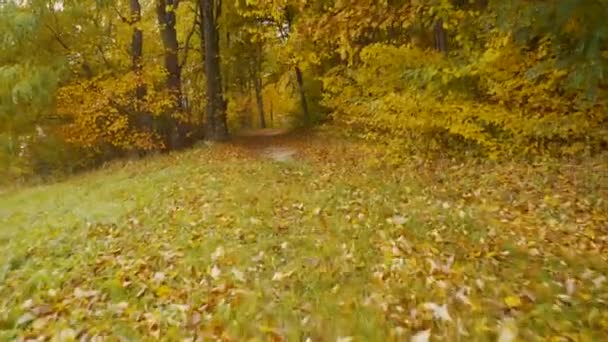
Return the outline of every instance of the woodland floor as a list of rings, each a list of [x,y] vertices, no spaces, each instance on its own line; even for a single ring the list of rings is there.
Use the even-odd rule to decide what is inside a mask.
[[[285,135],[275,131],[261,137],[258,133],[239,137],[227,144],[202,145],[192,150],[130,162],[119,162],[59,183],[17,190],[0,195],[0,339],[51,337],[62,340],[108,337],[112,340],[199,340],[388,341],[392,340],[503,341],[525,340],[598,341],[608,332],[608,165],[604,156],[577,164],[434,160],[413,157],[399,168],[380,165],[376,147],[319,133]]]

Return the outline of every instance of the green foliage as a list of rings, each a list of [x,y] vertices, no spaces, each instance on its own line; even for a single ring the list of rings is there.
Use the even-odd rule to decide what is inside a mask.
[[[3,33],[3,37],[0,41],[0,132],[6,132],[10,134],[17,134],[22,131],[31,131],[36,119],[53,105],[53,96],[62,72],[64,60],[44,51],[39,54],[33,54],[35,46],[31,41],[32,36],[39,36],[42,43],[46,38],[42,33],[42,25],[41,18],[30,12],[15,5],[8,4],[0,7],[0,29]]]
[[[529,45],[540,39],[546,39],[550,42],[551,52],[555,59],[555,66],[569,69],[569,87],[579,89],[583,88],[591,94],[596,92],[599,85],[605,82],[605,74],[608,61],[605,53],[608,40],[608,29],[604,23],[604,19],[608,12],[608,3],[604,0],[593,0],[587,1],[565,0],[563,1],[540,1],[532,3],[527,3],[523,1],[507,2],[497,2],[499,25],[511,31],[518,43]],[[518,20],[512,20],[516,12],[518,16]]]

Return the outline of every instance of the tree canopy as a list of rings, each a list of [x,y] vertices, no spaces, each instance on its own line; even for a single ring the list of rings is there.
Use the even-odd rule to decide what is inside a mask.
[[[231,130],[252,126],[305,125],[331,120],[366,138],[383,141],[399,155],[405,146],[417,149],[466,149],[494,158],[514,153],[570,155],[604,150],[608,141],[606,105],[606,70],[608,63],[608,27],[603,23],[608,11],[607,0],[524,1],[473,0],[321,1],[269,0],[129,0],[78,1],[66,0],[0,1],[0,161],[5,172],[21,174],[47,172],[68,165],[72,168],[113,157],[185,148],[199,139],[225,140]]]

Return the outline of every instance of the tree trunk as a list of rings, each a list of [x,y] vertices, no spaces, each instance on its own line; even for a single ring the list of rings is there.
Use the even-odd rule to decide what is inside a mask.
[[[201,9],[204,46],[204,68],[206,76],[206,83],[207,87],[206,92],[207,101],[206,114],[207,118],[206,127],[206,139],[218,141],[226,140],[228,136],[226,117],[226,103],[223,96],[221,80],[220,60],[219,51],[219,39],[216,14],[220,9],[214,9],[215,5],[215,1],[211,0],[200,0],[199,5]]]
[[[141,106],[144,100],[146,93],[146,89],[142,79],[143,75],[143,32],[136,26],[141,20],[141,8],[139,0],[130,0],[130,22],[133,27],[131,46],[132,67],[137,79],[137,85],[135,93],[136,101],[135,109],[138,117],[136,119],[140,127],[145,130],[151,130],[152,117],[148,114],[141,111]]]
[[[259,73],[258,72],[254,80],[255,84],[255,88],[256,100],[258,109],[258,113],[260,118],[260,127],[262,128],[266,128],[265,116],[263,103],[262,86],[262,82],[261,77]]]
[[[298,86],[298,91],[300,96],[300,100],[304,117],[305,123],[309,124],[311,121],[307,100],[304,87],[303,76],[302,71],[297,64],[294,69],[295,71],[297,84]],[[287,24],[288,32],[292,32],[293,17],[293,13],[290,9],[290,7],[286,7],[284,12],[285,16],[286,24]]]
[[[175,26],[176,20],[177,0],[158,0],[156,9],[158,22],[160,29],[161,37],[164,49],[164,65],[167,72],[166,86],[174,100],[174,110],[178,112],[183,110],[182,101],[182,92],[181,69],[178,58],[178,53],[179,45]],[[188,129],[187,124],[181,122],[177,119],[170,117],[168,127],[166,128],[169,148],[176,149],[184,147]]]
[[[447,38],[447,34],[443,26],[443,21],[442,19],[438,19],[435,23],[434,27],[435,43],[435,49],[441,52],[446,53],[448,52]]]
[[[264,110],[263,99],[263,84],[261,75],[262,73],[262,62],[263,58],[261,45],[258,45],[256,51],[257,55],[254,62],[253,75],[254,86],[259,118],[260,118],[260,128],[266,128],[265,114]]]
[[[310,123],[311,120],[308,105],[304,88],[303,77],[301,69],[297,66],[295,68],[296,78],[298,86],[298,91],[299,91],[302,109],[306,123]]]
[[[270,105],[270,127],[274,127],[273,108],[273,103],[271,100]]]

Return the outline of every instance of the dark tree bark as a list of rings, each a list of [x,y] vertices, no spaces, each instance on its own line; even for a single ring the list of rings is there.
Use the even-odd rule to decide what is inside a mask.
[[[142,62],[143,54],[143,32],[136,26],[141,20],[141,8],[139,0],[130,0],[130,14],[131,18],[130,21],[133,26],[133,29],[131,47],[132,67],[137,76],[141,76],[143,71],[143,66]],[[138,100],[142,100],[145,95],[145,87],[142,85],[138,85],[136,92],[136,96]]]
[[[258,110],[258,114],[260,119],[260,128],[266,128],[265,113],[264,111],[263,96],[262,67],[263,57],[262,50],[262,46],[259,44],[257,44],[256,49],[256,57],[253,62],[253,71],[252,73],[257,106]]]
[[[274,127],[273,108],[273,104],[274,103],[270,102],[270,127]]]
[[[151,130],[152,126],[152,117],[148,113],[144,113],[141,109],[141,104],[143,103],[146,93],[146,89],[142,79],[143,75],[143,32],[136,26],[141,20],[141,6],[138,0],[130,0],[130,17],[129,22],[133,27],[131,46],[132,68],[137,78],[137,87],[135,92],[136,102],[137,121],[140,127],[145,130]]]
[[[304,83],[302,71],[297,64],[294,69],[296,77],[302,110],[306,123],[310,123],[311,120],[305,91],[304,87]],[[283,38],[286,39],[288,34],[292,31],[293,14],[291,9],[288,6],[285,10],[285,17],[287,25],[288,33],[282,33]],[[283,32],[283,30],[280,31]]]
[[[298,89],[300,97],[302,109],[304,116],[304,118],[308,124],[310,121],[310,115],[309,111],[308,104],[305,92],[302,72],[300,68],[297,66],[295,68],[296,78],[298,86]]]
[[[437,50],[441,52],[446,53],[448,52],[447,34],[443,26],[443,20],[439,19],[435,22],[434,28],[435,44],[436,51]]]
[[[179,61],[178,52],[179,46],[176,29],[176,11],[179,0],[158,0],[156,8],[157,17],[160,28],[161,39],[164,47],[164,65],[167,72],[166,86],[174,100],[174,110],[179,112],[183,110],[182,101],[182,87],[181,74],[182,70]],[[187,125],[174,118],[169,118],[168,127],[165,128],[166,131],[168,147],[172,149],[178,149],[185,146],[188,129]]]
[[[158,0],[156,9],[158,21],[160,28],[161,37],[164,49],[164,63],[166,71],[168,72],[167,83],[168,88],[177,95],[181,94],[181,68],[178,59],[178,53],[179,45],[175,26],[176,22],[175,6],[177,1],[173,0]],[[167,11],[168,7],[170,7],[171,11]]]
[[[255,92],[257,105],[258,109],[258,113],[260,118],[260,127],[262,128],[266,128],[265,116],[264,109],[263,101],[262,88],[262,82],[260,73],[257,73],[257,74],[254,81],[255,85]]]
[[[226,103],[223,96],[221,77],[219,46],[219,37],[217,21],[220,10],[221,4],[213,0],[200,0],[199,5],[201,9],[202,23],[202,35],[204,50],[204,68],[206,76],[206,83],[207,87],[206,92],[207,101],[206,114],[207,120],[205,130],[207,140],[222,141],[228,139],[228,134],[226,118]]]

